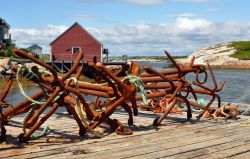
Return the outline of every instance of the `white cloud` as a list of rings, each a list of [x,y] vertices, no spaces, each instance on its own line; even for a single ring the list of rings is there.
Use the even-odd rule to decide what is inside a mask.
[[[17,47],[21,47],[25,48],[28,47],[33,44],[37,44],[43,47],[43,51],[44,53],[48,53],[49,51],[49,43],[53,40],[68,28],[65,26],[59,25],[61,26],[57,26],[49,24],[47,25],[46,25],[41,28],[21,29],[15,28],[10,30],[10,31],[12,35],[12,39],[16,41],[15,44],[16,42]]]
[[[175,23],[168,23],[159,25],[142,23],[142,24],[127,25],[117,26],[111,29],[93,29],[89,28],[89,31],[93,34],[104,43],[104,46],[110,49],[111,53],[115,54],[117,53],[124,54],[143,55],[153,53],[161,54],[163,50],[167,49],[171,52],[181,54],[185,54],[190,53],[196,49],[203,47],[207,47],[214,44],[227,42],[241,40],[250,40],[250,23],[243,23],[229,22],[217,23],[213,22],[203,19],[195,19],[185,18],[177,18]]]
[[[250,40],[250,23],[225,22],[217,23],[209,21],[205,19],[194,19],[179,17],[174,23],[156,24],[141,23],[130,25],[117,25],[111,28],[105,28],[101,29],[95,28],[85,28],[105,45],[103,46],[110,49],[111,55],[119,55],[123,54],[134,55],[155,55],[153,54],[161,55],[165,49],[176,54],[186,54],[191,52],[198,48],[210,46],[214,44],[240,40]],[[48,51],[49,43],[62,33],[68,27],[64,26],[45,25],[44,27],[36,29],[12,29],[11,32],[19,47],[26,47],[33,43],[37,43],[43,46]]]
[[[184,18],[180,17],[182,18],[177,18],[176,22],[176,26],[182,30],[186,30],[188,31],[193,30],[198,28],[199,29],[203,29],[209,27],[211,24],[212,26],[212,23],[204,19],[192,19]]]

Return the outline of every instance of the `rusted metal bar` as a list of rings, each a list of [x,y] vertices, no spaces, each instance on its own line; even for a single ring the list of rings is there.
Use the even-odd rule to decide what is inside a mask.
[[[112,88],[108,86],[104,86],[95,84],[88,83],[78,82],[78,84],[79,88],[92,90],[101,91],[105,92],[106,90],[106,92],[110,91],[114,91],[113,90]]]
[[[9,91],[13,81],[13,79],[12,74],[7,81],[7,82],[3,90],[0,95],[0,102],[4,100],[4,99],[7,95]]]
[[[111,92],[110,93],[106,92],[94,91],[95,90],[83,89],[79,89],[80,93],[91,95],[99,96],[100,97],[109,98],[113,96],[115,94]]]

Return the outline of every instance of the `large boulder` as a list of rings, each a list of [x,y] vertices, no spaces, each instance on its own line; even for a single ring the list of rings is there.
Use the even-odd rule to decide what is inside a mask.
[[[229,56],[235,54],[236,50],[236,49],[230,46],[231,43],[223,43],[225,44],[220,44],[216,45],[206,48],[199,49],[197,50],[187,58],[185,59],[176,60],[180,63],[187,64],[191,61],[191,60],[193,56],[195,56],[195,60],[194,64],[198,64],[207,65],[208,62],[212,67],[219,68],[228,68],[232,69],[236,68],[241,69],[250,69],[250,60],[240,60],[236,58],[231,57]]]
[[[4,66],[12,64],[11,63],[9,58],[3,58],[5,59],[0,59],[0,66]]]
[[[238,59],[230,57],[230,55],[234,54],[236,51],[237,50],[232,47],[230,47],[227,43],[225,44],[221,44],[206,48],[196,50],[194,53],[189,56],[188,60],[192,60],[190,59],[194,56],[196,57],[195,64],[204,64],[209,63],[212,65],[225,65],[229,62],[233,61],[237,61]]]
[[[11,64],[11,62],[9,58],[4,58],[6,59],[0,59],[0,73],[4,72],[9,69],[9,67]]]

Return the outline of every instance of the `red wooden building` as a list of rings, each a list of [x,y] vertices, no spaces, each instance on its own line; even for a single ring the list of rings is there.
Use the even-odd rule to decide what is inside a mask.
[[[75,57],[77,56],[76,53],[79,49],[83,51],[84,52],[84,56],[83,60],[86,61],[90,61],[92,60],[94,56],[96,56],[98,61],[102,61],[102,55],[103,47],[101,43],[85,29],[78,23],[76,22],[69,28],[59,36],[53,41],[50,43],[51,49],[51,57],[50,55],[51,60],[58,61],[63,61],[69,62],[74,61]]]

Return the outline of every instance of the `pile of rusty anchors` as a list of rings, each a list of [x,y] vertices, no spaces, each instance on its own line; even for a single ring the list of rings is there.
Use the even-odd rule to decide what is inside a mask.
[[[77,82],[78,87],[77,88],[67,80],[77,69],[79,63],[82,58],[82,53],[80,52],[73,66],[68,73],[59,78],[54,70],[47,64],[34,58],[26,53],[19,50],[14,50],[14,54],[17,56],[30,59],[34,62],[44,67],[52,73],[53,77],[44,77],[39,74],[37,67],[33,66],[32,70],[36,75],[37,78],[32,80],[45,89],[48,95],[48,99],[40,107],[36,107],[37,111],[31,116],[25,124],[26,127],[31,127],[30,131],[24,133],[19,135],[19,142],[27,142],[31,134],[41,126],[55,111],[59,105],[65,105],[68,112],[74,116],[80,128],[80,135],[83,135],[86,131],[86,127],[83,126],[76,112],[71,106],[76,104],[78,101],[69,94],[72,93],[76,95],[79,99],[89,121],[91,121],[91,128],[95,128],[102,123],[106,123],[119,134],[131,134],[131,130],[126,132],[119,121],[115,119],[110,119],[111,116],[120,105],[128,112],[129,116],[128,125],[133,124],[133,118],[132,114],[134,111],[134,115],[138,115],[137,105],[137,101],[143,98],[140,96],[136,96],[136,87],[131,83],[124,83],[122,77],[116,77],[122,72],[124,72],[129,68],[125,67],[120,71],[113,73],[109,70],[101,63],[95,61],[87,63],[95,77],[95,80],[100,84],[98,87],[94,84],[81,82]],[[213,73],[209,65],[208,66],[215,86],[214,89],[207,88],[204,84],[207,80],[207,73],[204,66],[194,65],[194,57],[193,59],[188,67],[185,67],[176,63],[170,55],[166,52],[169,59],[173,62],[175,69],[157,72],[150,67],[143,67],[149,73],[138,74],[139,66],[133,63],[132,63],[130,72],[142,80],[145,89],[152,90],[151,93],[146,95],[148,99],[160,97],[168,98],[168,108],[161,116],[155,119],[154,124],[156,126],[160,125],[161,122],[173,108],[177,101],[186,103],[188,110],[188,118],[191,118],[191,112],[190,105],[204,109],[200,116],[208,109],[216,97],[219,102],[218,106],[220,106],[220,97],[215,93],[222,89],[225,82],[223,82],[220,88],[217,88],[217,84]],[[5,118],[9,118],[14,115],[28,112],[32,106],[31,101],[29,100],[25,100],[2,113],[1,114],[1,123],[4,123]],[[212,96],[212,99],[207,106],[203,106],[195,102],[189,101],[187,98],[190,92],[197,101],[196,93]],[[91,109],[81,94],[96,96],[95,106],[100,107],[105,107],[105,110],[99,111]],[[184,78],[187,73],[196,73],[196,81],[191,83]],[[51,109],[41,120],[37,122],[38,118],[49,105],[53,105]],[[31,98],[35,100],[39,99],[43,97],[43,92],[41,91],[34,94]],[[78,79],[81,74],[83,68],[81,66],[76,73],[75,78]],[[202,72],[206,75],[204,81],[200,82],[199,76]],[[111,100],[109,103],[97,100],[101,97]],[[192,88],[193,84],[201,88]],[[186,92],[185,97],[180,93]],[[15,67],[12,71],[16,71]],[[128,105],[132,105],[132,108]],[[7,131],[1,131],[5,133]],[[4,124],[2,124],[4,129]],[[2,138],[5,134],[1,136]]]
[[[136,77],[140,78],[144,84],[144,88],[150,92],[146,95],[147,99],[162,98],[167,98],[167,107],[163,114],[159,117],[154,120],[153,125],[158,126],[160,125],[162,121],[170,112],[173,109],[177,102],[185,103],[187,106],[187,117],[189,120],[192,116],[191,111],[191,106],[203,109],[203,111],[199,114],[198,119],[200,119],[207,110],[211,111],[210,107],[217,97],[218,103],[218,109],[221,105],[221,101],[220,97],[217,93],[223,89],[226,80],[222,81],[222,82],[219,88],[213,72],[209,64],[207,64],[214,86],[214,88],[209,88],[205,86],[206,81],[207,83],[208,75],[205,66],[201,65],[194,65],[195,56],[193,57],[189,65],[190,66],[184,66],[175,62],[175,61],[168,52],[165,52],[166,56],[173,64],[175,68],[159,72],[148,66],[145,66],[144,69],[146,73],[139,74],[140,66],[137,64],[132,62],[130,69],[131,74]],[[121,88],[125,88],[121,85],[124,78],[115,76],[121,72],[125,72],[127,68],[121,70],[114,73],[112,73],[105,68],[101,63],[95,62],[89,62],[90,67],[97,66],[100,70],[99,72],[97,68],[91,73],[95,73],[97,83],[98,82],[103,82],[102,79],[107,78],[107,80],[110,80],[110,84],[114,89]],[[91,88],[86,85],[81,86],[85,88],[81,93],[89,93],[90,90],[85,89],[96,89],[106,91],[107,95],[94,94],[101,97],[110,98],[114,93],[111,88],[105,87]],[[206,106],[204,106],[188,99],[190,93],[197,102],[197,94],[201,94],[206,95],[211,97],[211,99]],[[135,96],[135,99],[132,96],[129,98],[134,100],[127,101],[126,105],[131,105],[135,113],[136,116],[138,112],[135,100],[136,101],[142,100],[142,96]],[[190,82],[184,78],[188,73],[192,73],[196,75],[195,81]],[[106,106],[107,101],[95,101],[97,107],[101,107]],[[132,124],[132,112],[128,106],[125,108],[129,113],[130,120],[129,120],[128,124]],[[201,82],[200,75],[204,73],[204,78]],[[116,87],[113,84],[111,81],[115,81]],[[101,76],[99,76],[105,72],[107,73]],[[127,91],[129,89],[123,89]],[[130,101],[133,104],[129,104]]]
[[[35,106],[35,110],[32,114],[24,124],[25,127],[31,129],[27,132],[23,133],[19,135],[19,142],[27,142],[29,139],[31,134],[39,128],[56,110],[59,106],[64,105],[69,113],[73,115],[76,121],[80,128],[79,134],[84,135],[86,131],[86,127],[84,127],[75,110],[70,106],[76,104],[77,100],[73,98],[69,94],[75,94],[80,101],[81,105],[86,113],[86,115],[89,121],[93,121],[90,128],[94,128],[100,124],[104,122],[108,124],[114,130],[119,134],[131,134],[131,131],[127,130],[123,128],[121,122],[115,119],[110,119],[109,117],[114,111],[116,107],[120,105],[124,101],[130,98],[132,93],[135,88],[131,85],[129,89],[125,86],[123,87],[122,92],[119,91],[113,86],[114,91],[117,99],[103,112],[99,112],[95,110],[91,110],[87,103],[83,97],[80,93],[82,90],[84,93],[84,89],[79,89],[75,88],[69,83],[67,79],[75,72],[82,57],[83,53],[79,52],[76,60],[72,68],[64,75],[60,79],[55,72],[52,67],[28,54],[20,50],[16,49],[12,52],[18,57],[27,58],[40,65],[50,71],[53,77],[43,77],[39,72],[37,67],[35,66],[32,67],[31,71],[37,75],[31,80],[36,83],[43,87],[46,91],[47,97],[46,101],[41,104],[41,106]],[[29,111],[33,106],[32,101],[33,100],[37,100],[43,98],[43,91],[38,91],[34,95],[30,96],[31,100],[27,99],[12,107],[3,112],[0,117],[1,123],[7,123],[7,119],[11,118],[12,116],[25,113]],[[38,121],[39,117],[50,104],[52,108]],[[75,76],[75,79],[78,79],[83,69],[81,66],[78,70]],[[3,125],[3,135],[0,136],[4,139],[6,131]],[[13,67],[12,70],[17,73],[17,68]],[[94,90],[93,92],[88,94],[95,94]],[[96,94],[100,96],[100,92]],[[126,89],[127,91],[123,90]],[[9,88],[6,89],[9,90]]]
[[[143,74],[138,74],[144,83],[146,89],[157,90],[159,91],[150,91],[154,93],[147,94],[147,98],[149,99],[153,98],[160,97],[168,98],[167,102],[167,109],[162,115],[158,117],[154,120],[153,125],[158,126],[162,121],[170,112],[174,107],[178,101],[186,104],[187,108],[187,117],[189,120],[192,116],[190,106],[193,106],[204,110],[199,114],[198,118],[202,117],[203,114],[208,110],[210,110],[210,107],[217,97],[218,103],[218,107],[222,106],[221,105],[221,101],[220,97],[217,93],[223,89],[225,82],[225,80],[222,82],[219,88],[213,72],[209,64],[207,64],[214,86],[214,88],[209,88],[204,85],[207,81],[208,77],[208,74],[205,67],[201,65],[194,65],[195,56],[193,57],[189,65],[190,66],[184,66],[176,63],[169,53],[165,51],[165,53],[168,58],[173,64],[175,68],[173,69],[158,72],[148,66],[144,67],[144,70],[149,73]],[[201,94],[213,97],[206,106],[199,104],[188,99],[190,93],[197,102],[197,94]],[[195,81],[190,82],[185,79],[185,76],[189,73],[195,73],[196,77]],[[202,82],[199,75],[203,73],[205,76]],[[137,101],[141,99],[141,97],[136,97]],[[193,88],[194,85],[197,88]],[[182,95],[184,91],[185,95]],[[157,89],[161,89],[160,91]]]
[[[74,72],[78,66],[83,54],[80,52],[71,70],[59,79],[56,72],[54,71],[52,67],[47,64],[20,50],[14,49],[13,52],[16,56],[24,58],[29,59],[45,68],[50,71],[53,77],[42,77],[38,70],[37,66],[33,66],[32,69],[33,73],[37,75],[31,80],[43,87],[46,91],[47,98],[45,102],[40,105],[36,105],[32,104],[32,100],[39,100],[39,99],[43,98],[44,94],[41,90],[35,93],[29,98],[33,99],[31,100],[28,99],[23,101],[18,104],[11,107],[2,113],[0,119],[2,123],[7,123],[6,119],[8,119],[15,115],[22,114],[28,112],[33,106],[35,109],[31,116],[27,120],[24,124],[24,128],[30,128],[30,130],[26,132],[19,135],[19,142],[27,142],[29,139],[31,134],[35,132],[56,110],[60,105],[64,105],[69,113],[73,115],[76,121],[80,128],[79,134],[84,136],[86,129],[77,115],[74,109],[70,106],[64,103],[66,97],[71,93],[75,94],[80,100],[86,112],[87,116],[91,121],[94,117],[92,112],[89,108],[86,102],[80,93],[75,89],[65,84],[66,79],[70,77]],[[39,120],[38,120],[40,116],[48,106],[52,106],[51,107],[48,112]],[[77,79],[81,72],[81,68],[75,75]],[[15,73],[18,69],[14,67],[12,69]],[[5,134],[3,137],[4,138]]]

